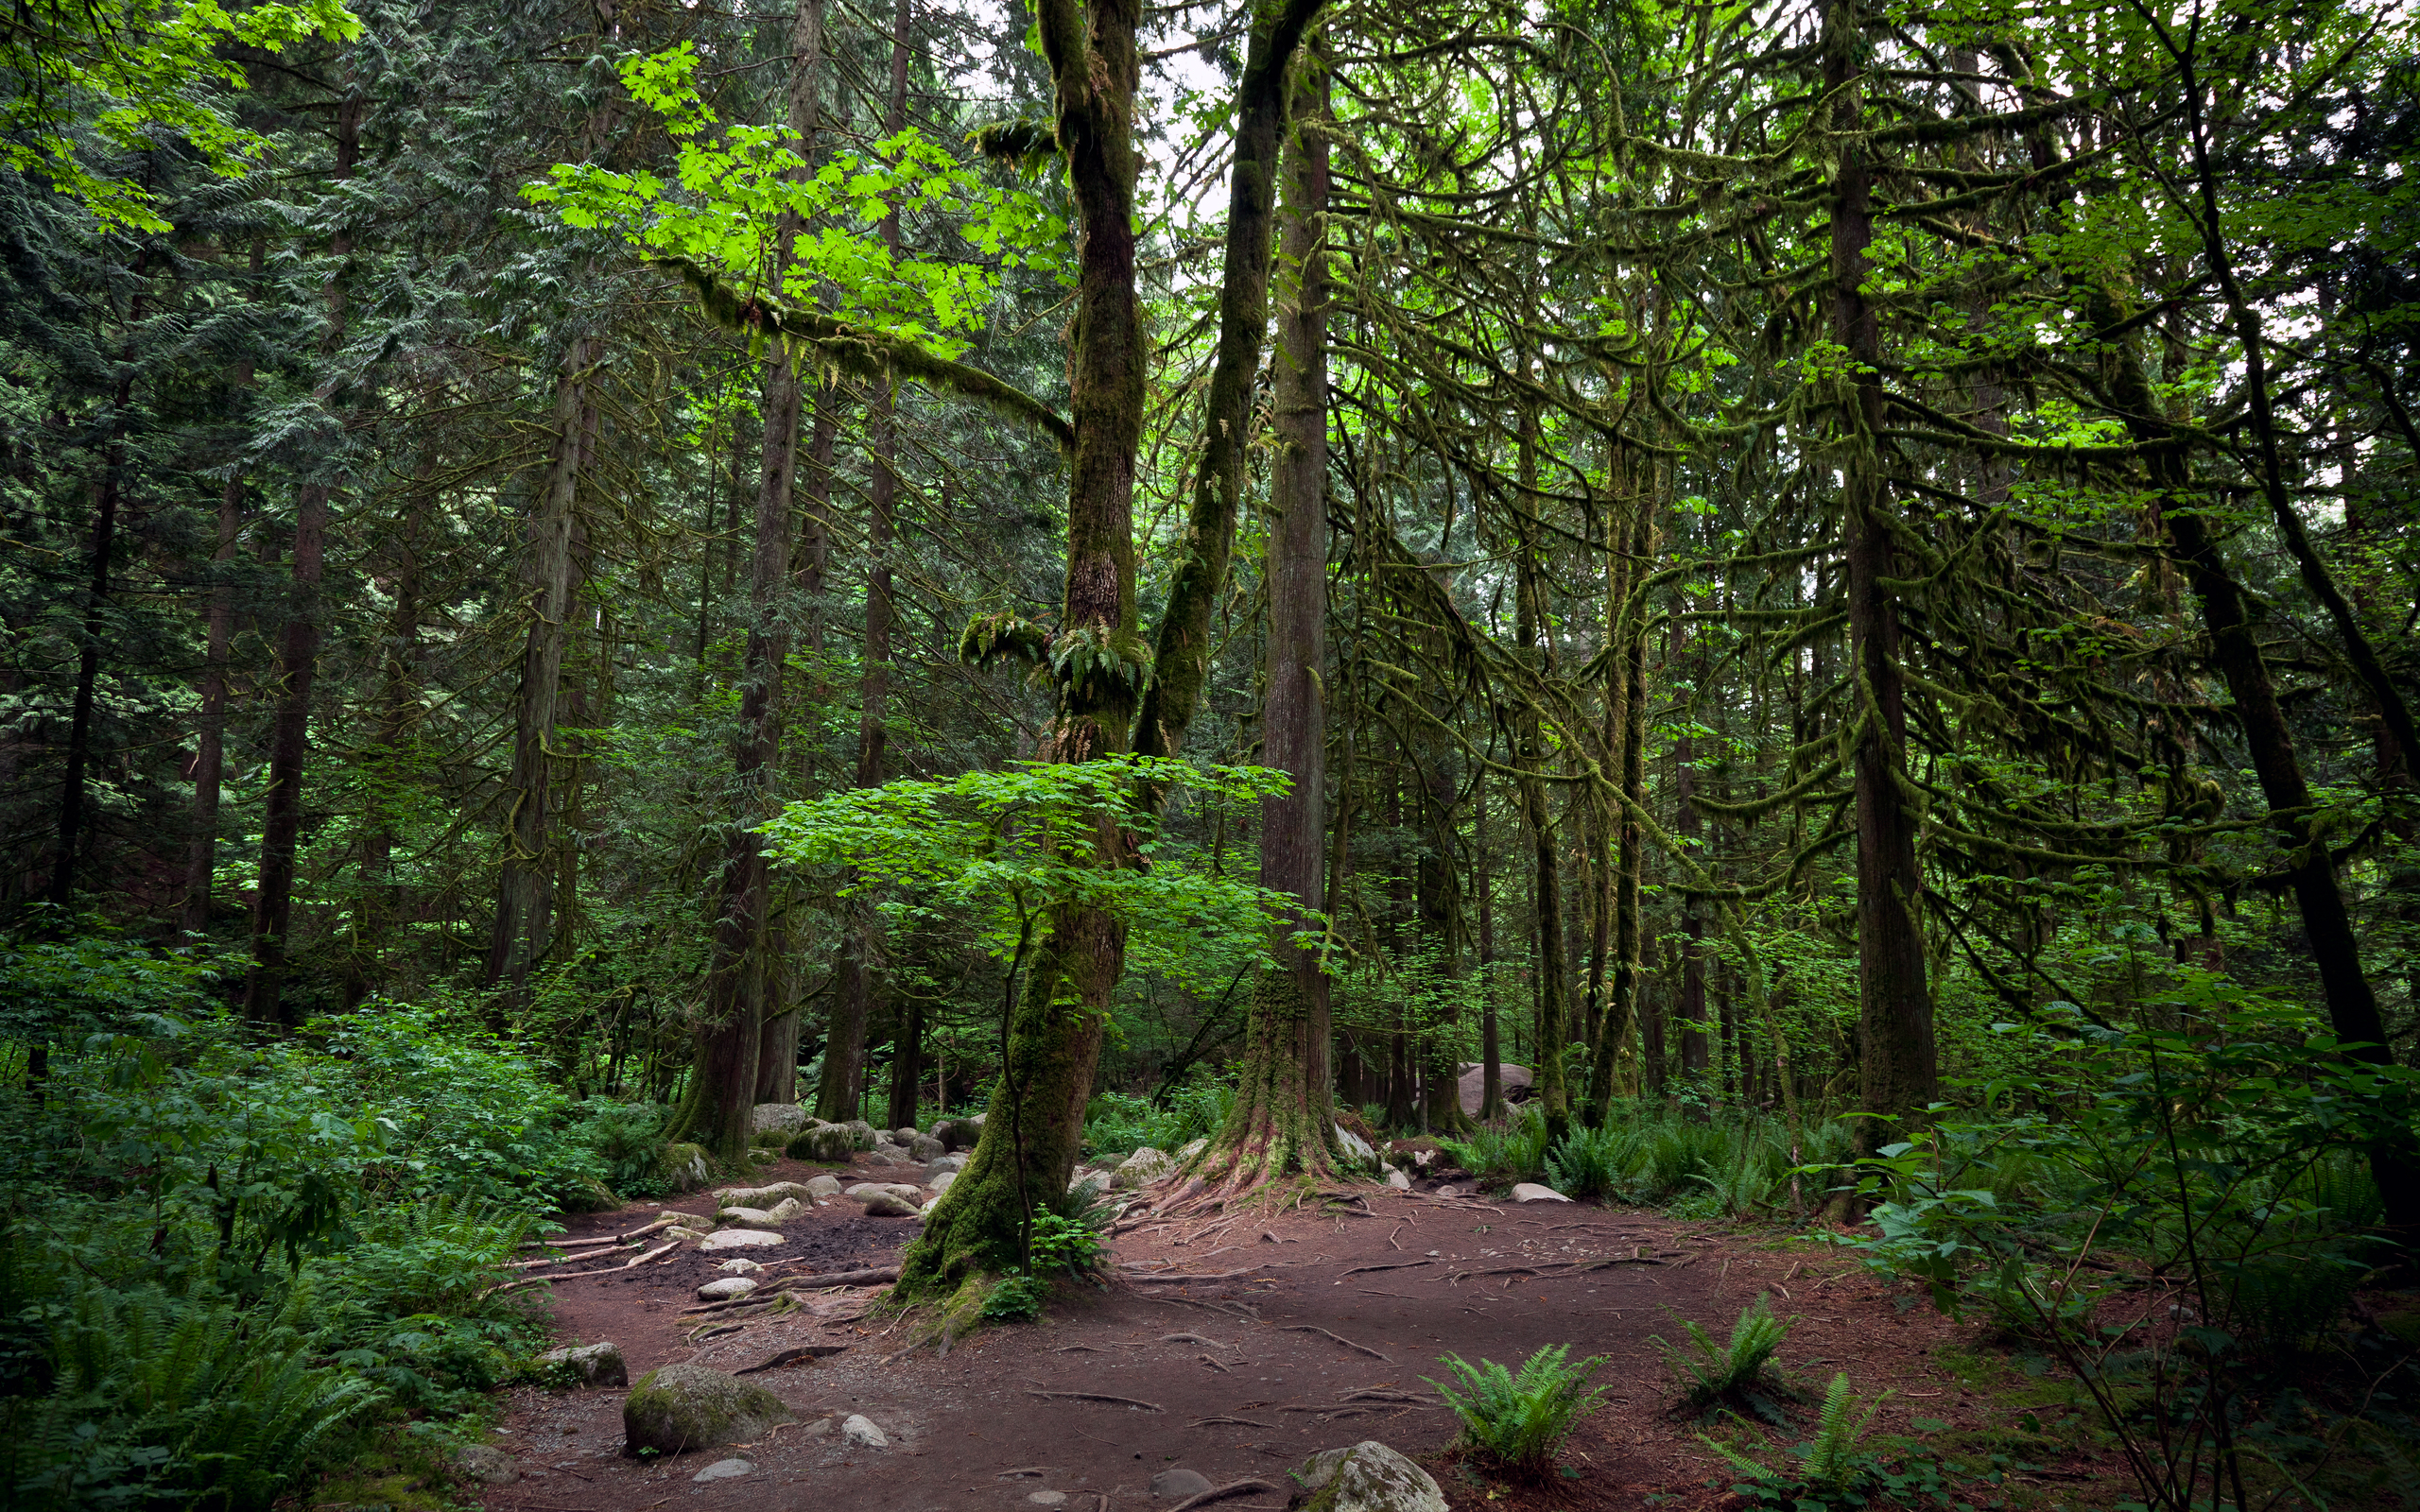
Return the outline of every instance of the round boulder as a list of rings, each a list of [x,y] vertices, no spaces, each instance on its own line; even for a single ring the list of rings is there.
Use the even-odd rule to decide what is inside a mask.
[[[1166,1153],[1144,1145],[1120,1163],[1111,1177],[1109,1185],[1117,1191],[1148,1186],[1176,1175],[1178,1168],[1176,1161]]]
[[[666,1455],[729,1443],[754,1440],[776,1423],[794,1420],[788,1409],[769,1391],[719,1371],[693,1365],[675,1365],[662,1367],[642,1377],[623,1404],[627,1453],[651,1450]]]
[[[1365,1441],[1348,1448],[1328,1451],[1315,1456],[1294,1476],[1311,1495],[1303,1512],[1450,1512],[1435,1480],[1418,1465],[1383,1443]]]
[[[826,1125],[819,1127],[805,1129],[791,1137],[785,1151],[790,1159],[831,1164],[846,1163],[857,1148],[855,1133],[844,1125]]]
[[[610,1341],[581,1346],[568,1346],[550,1350],[538,1357],[541,1364],[550,1367],[558,1377],[582,1387],[627,1386],[629,1380],[625,1360],[617,1346]]]

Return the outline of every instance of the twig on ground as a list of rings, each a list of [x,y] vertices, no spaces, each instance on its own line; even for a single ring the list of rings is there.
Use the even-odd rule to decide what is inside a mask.
[[[1163,1413],[1167,1409],[1155,1403],[1112,1395],[1085,1392],[1050,1391],[1028,1386],[1027,1394],[1049,1400],[1075,1400],[1127,1406],[1155,1413]]]
[[[1390,1357],[1376,1350],[1354,1342],[1319,1326],[1306,1324],[1283,1325],[1284,1332],[1304,1332],[1321,1334],[1352,1350],[1385,1363],[1392,1363]]]
[[[845,1344],[809,1345],[783,1349],[756,1364],[730,1372],[735,1376],[770,1370],[794,1363],[798,1360],[827,1357],[843,1351],[850,1347]]]
[[[1279,1425],[1231,1416],[1218,1415],[1188,1422],[1187,1428],[1196,1428],[1216,1425],[1248,1426],[1264,1430],[1272,1430]]]
[[[1410,1261],[1362,1265],[1350,1268],[1340,1274],[1339,1280],[1359,1274],[1379,1272],[1425,1266],[1434,1263],[1429,1258]]]

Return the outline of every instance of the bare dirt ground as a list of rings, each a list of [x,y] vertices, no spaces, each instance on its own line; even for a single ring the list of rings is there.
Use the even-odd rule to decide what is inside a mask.
[[[680,1361],[735,1370],[804,1344],[846,1345],[840,1353],[753,1375],[800,1417],[747,1448],[707,1450],[648,1465],[622,1456],[621,1391],[515,1392],[494,1444],[517,1457],[523,1478],[485,1491],[491,1512],[633,1512],[804,1507],[908,1512],[1063,1506],[1073,1512],[1172,1506],[1150,1491],[1156,1473],[1184,1466],[1219,1486],[1253,1477],[1290,1490],[1286,1473],[1318,1450],[1375,1437],[1428,1465],[1456,1508],[1714,1509],[1740,1504],[1691,1423],[1671,1417],[1672,1386],[1651,1335],[1678,1338],[1677,1315],[1721,1332],[1760,1291],[1795,1324],[1781,1357],[1787,1374],[1815,1397],[1839,1369],[1866,1396],[1893,1388],[1875,1430],[1963,1440],[2031,1432],[2052,1410],[2036,1406],[2030,1420],[1973,1370],[1986,1341],[1818,1247],[1640,1212],[1564,1204],[1451,1200],[1363,1186],[1357,1202],[1177,1225],[1146,1223],[1115,1238],[1116,1279],[1105,1290],[1062,1295],[1044,1322],[986,1329],[942,1355],[868,1308],[870,1291],[815,1294],[814,1313],[736,1325],[682,1313],[722,1258],[686,1248],[632,1271],[578,1278],[552,1288],[561,1340],[617,1343],[632,1375]],[[1607,1404],[1572,1437],[1560,1484],[1523,1491],[1491,1486],[1444,1454],[1456,1424],[1427,1383],[1444,1352],[1515,1364],[1551,1343],[1606,1357]],[[845,1199],[786,1225],[786,1245],[749,1255],[815,1273],[893,1261],[916,1220],[866,1218]],[[1986,1494],[2043,1504],[2105,1501],[2124,1486],[2118,1469],[2044,1443],[2040,1469]],[[654,1205],[574,1220],[572,1237],[614,1232],[653,1214]],[[856,1449],[838,1430],[849,1414],[864,1414],[890,1436],[889,1450]],[[746,1476],[696,1484],[699,1469],[734,1455],[753,1462]],[[1282,1509],[1285,1489],[1223,1500],[1221,1509]],[[821,1169],[783,1162],[756,1179],[803,1179]],[[702,1193],[667,1206],[710,1214]]]

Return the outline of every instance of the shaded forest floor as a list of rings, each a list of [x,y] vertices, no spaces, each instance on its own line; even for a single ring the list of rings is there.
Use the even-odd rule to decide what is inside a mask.
[[[906,1347],[907,1329],[866,1312],[869,1293],[824,1294],[809,1312],[704,1335],[713,1320],[681,1314],[721,1257],[683,1251],[636,1271],[569,1280],[554,1290],[562,1342],[614,1341],[632,1376],[672,1363],[738,1369],[802,1344],[845,1344],[839,1354],[752,1375],[800,1416],[750,1448],[697,1452],[653,1465],[622,1457],[621,1391],[515,1392],[493,1443],[515,1456],[523,1477],[484,1491],[491,1512],[585,1512],[818,1506],[905,1512],[1061,1505],[1077,1512],[1173,1505],[1150,1492],[1154,1475],[1183,1466],[1220,1486],[1252,1476],[1278,1485],[1314,1451],[1375,1437],[1428,1464],[1459,1512],[1478,1508],[1718,1508],[1741,1504],[1694,1423],[1672,1416],[1673,1388],[1652,1335],[1678,1338],[1683,1318],[1721,1334],[1759,1291],[1794,1325],[1780,1358],[1787,1377],[1809,1396],[1793,1432],[1721,1434],[1770,1461],[1803,1437],[1824,1383],[1845,1369],[1862,1397],[1892,1389],[1874,1430],[1979,1471],[1996,1452],[2009,1457],[2009,1482],[1958,1492],[1974,1505],[2101,1505],[2132,1492],[2120,1465],[2091,1451],[2064,1387],[2020,1371],[1978,1326],[1942,1318],[1915,1294],[1880,1285],[1841,1257],[1774,1235],[1584,1205],[1449,1200],[1365,1187],[1369,1209],[1254,1212],[1194,1225],[1143,1224],[1115,1240],[1119,1277],[1104,1291],[1064,1292],[1041,1324],[987,1329],[945,1353]],[[1444,1454],[1456,1425],[1426,1383],[1445,1352],[1514,1364],[1551,1343],[1606,1357],[1607,1403],[1572,1438],[1560,1485],[1528,1491],[1488,1486]],[[914,1220],[866,1218],[845,1200],[796,1219],[761,1260],[812,1257],[811,1270],[890,1260],[915,1230]],[[890,1450],[856,1449],[837,1430],[849,1414],[864,1414],[890,1436]],[[734,1454],[753,1461],[748,1475],[698,1485],[696,1472]],[[572,1237],[628,1228],[635,1211],[574,1219]],[[1282,1508],[1283,1492],[1219,1502],[1221,1509]],[[804,1179],[818,1169],[783,1162],[757,1180]],[[1149,1272],[1219,1276],[1188,1284],[1133,1280]],[[1048,1391],[1128,1399],[1144,1406],[1041,1395]],[[710,1212],[703,1193],[670,1207]]]

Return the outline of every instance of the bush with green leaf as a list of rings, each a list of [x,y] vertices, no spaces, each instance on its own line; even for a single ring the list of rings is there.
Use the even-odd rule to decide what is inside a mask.
[[[1455,1378],[1453,1384],[1428,1380],[1463,1425],[1458,1442],[1463,1452],[1506,1474],[1526,1479],[1542,1479],[1552,1470],[1563,1446],[1580,1419],[1597,1408],[1608,1388],[1588,1389],[1588,1381],[1606,1361],[1602,1355],[1569,1362],[1567,1344],[1540,1349],[1514,1373],[1500,1364],[1483,1359],[1477,1366],[1451,1353],[1440,1358]]]
[[[1683,1407],[1700,1415],[1718,1407],[1744,1409],[1777,1426],[1789,1420],[1782,1400],[1794,1393],[1772,1373],[1772,1363],[1790,1328],[1789,1323],[1772,1315],[1768,1297],[1760,1293],[1737,1317],[1726,1339],[1719,1343],[1706,1328],[1693,1320],[1682,1320],[1685,1343],[1677,1347],[1657,1336],[1651,1340],[1661,1349],[1681,1391]]]
[[[1862,1507],[1876,1489],[1901,1489],[1920,1479],[1928,1482],[1938,1477],[1896,1475],[1863,1445],[1868,1429],[1892,1392],[1886,1390],[1859,1414],[1847,1374],[1837,1372],[1823,1400],[1812,1435],[1791,1449],[1799,1463],[1791,1472],[1769,1467],[1703,1434],[1699,1439],[1749,1479],[1736,1488],[1766,1504],[1808,1512],[1838,1506]]]
[[[1624,1132],[1610,1125],[1602,1128],[1573,1127],[1546,1158],[1549,1184],[1558,1192],[1575,1198],[1598,1198],[1612,1194],[1620,1181],[1624,1156],[1631,1142]]]

